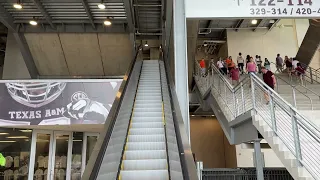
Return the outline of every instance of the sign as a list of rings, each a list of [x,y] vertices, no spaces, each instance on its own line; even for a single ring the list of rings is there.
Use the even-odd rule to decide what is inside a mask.
[[[241,18],[273,18],[277,19],[282,18],[315,18],[320,17],[320,0],[185,0],[186,4],[186,18],[232,18],[236,19]]]
[[[0,126],[27,125],[59,125],[82,124],[103,124],[106,120],[122,81],[123,80],[91,80],[84,82],[77,81],[75,82],[69,82],[63,81],[59,82],[50,80],[44,81],[26,81],[10,82],[0,83]]]

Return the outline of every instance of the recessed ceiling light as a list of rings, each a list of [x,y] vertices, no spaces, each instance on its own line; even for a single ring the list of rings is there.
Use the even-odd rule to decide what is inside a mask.
[[[17,141],[15,141],[0,141],[0,143],[13,143]]]
[[[99,3],[101,4],[98,4],[98,8],[101,9],[105,9],[106,7],[103,3]]]
[[[254,19],[250,22],[255,25],[255,23],[256,25],[258,21],[255,19]]]
[[[22,4],[20,3],[16,3],[12,5],[14,6],[13,7],[17,9],[22,9]]]
[[[29,23],[34,26],[38,24],[35,20],[31,20]]]
[[[5,138],[12,139],[27,139],[30,137],[24,136],[10,136]]]
[[[26,132],[24,133],[31,132],[32,132],[32,130],[19,130],[22,132]]]
[[[112,22],[109,20],[105,20],[104,23],[104,25],[108,26],[112,25]]]

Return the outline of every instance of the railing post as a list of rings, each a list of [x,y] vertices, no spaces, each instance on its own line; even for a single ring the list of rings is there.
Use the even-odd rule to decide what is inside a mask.
[[[232,91],[233,101],[234,115],[235,119],[237,116],[237,108],[236,108],[238,103],[236,101],[235,93],[236,92]]]
[[[303,166],[301,164],[302,157],[301,152],[301,147],[299,133],[298,125],[295,111],[294,110],[290,108],[291,113],[292,125],[292,129],[294,141],[295,149],[295,153],[297,161],[297,165],[299,166]]]
[[[292,90],[293,94],[292,92],[293,100],[293,104],[295,108],[297,108],[296,99],[296,95],[294,87],[292,87]]]
[[[311,81],[311,84],[313,84],[313,79],[312,68],[310,66],[309,68]]]
[[[277,131],[277,125],[275,115],[275,107],[273,97],[272,98],[271,93],[267,88],[267,92],[269,97],[269,106],[271,115],[271,119],[273,132],[275,135]]]
[[[245,106],[245,101],[244,94],[243,85],[242,81],[240,85],[241,87],[241,95],[242,103],[243,111],[244,113],[246,109]]]
[[[251,75],[249,73],[249,77],[251,81],[251,90],[252,102],[253,108],[256,112],[256,108],[255,95],[255,86],[254,81]]]

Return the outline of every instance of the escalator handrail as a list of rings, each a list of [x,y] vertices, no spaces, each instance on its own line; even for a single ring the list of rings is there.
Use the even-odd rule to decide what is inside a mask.
[[[133,58],[123,79],[123,81],[120,87],[115,100],[114,101],[113,105],[107,118],[105,126],[105,129],[107,129],[105,138],[104,138],[98,154],[95,160],[94,161],[94,166],[90,167],[93,169],[89,170],[90,174],[88,179],[91,180],[96,180],[97,176],[98,176],[105,152],[106,152],[107,146],[110,140],[111,136],[117,117],[124,97],[126,92],[127,87],[131,77],[131,75],[139,53],[141,45],[140,45],[136,51],[136,52]],[[90,159],[89,162],[90,164]]]
[[[176,93],[174,89],[175,85],[170,73],[170,68],[166,59],[162,53],[162,59],[164,63],[165,71],[167,80],[167,84],[169,89],[169,94],[172,112],[174,125],[176,133],[177,143],[179,151],[180,159],[184,180],[191,180],[198,179],[197,175],[196,168],[193,156],[187,135],[185,126],[180,109],[179,104]]]

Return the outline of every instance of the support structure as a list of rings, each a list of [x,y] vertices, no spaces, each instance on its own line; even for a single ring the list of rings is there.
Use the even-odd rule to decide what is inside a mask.
[[[34,4],[36,5],[38,9],[45,18],[48,23],[50,24],[51,28],[55,29],[55,25],[54,25],[50,16],[40,1],[41,0],[33,0]]]
[[[262,140],[255,140],[254,143],[254,149],[255,163],[257,176],[257,180],[264,180],[263,167],[263,159],[261,150],[261,146],[260,141]]]
[[[175,87],[180,107],[181,113],[183,118],[187,133],[190,144],[190,128],[189,109],[189,105],[188,82],[188,72],[187,49],[187,31],[186,27],[185,6],[185,0],[175,0],[173,3],[173,14],[174,34],[173,32],[174,38],[174,57]]]
[[[127,17],[127,21],[129,32],[135,32],[135,28],[133,16],[133,12],[131,0],[123,0],[124,5]]]
[[[82,4],[85,9],[87,15],[91,24],[93,29],[96,29],[94,21],[92,14],[90,10],[90,8],[88,4],[87,0],[82,0]]]

